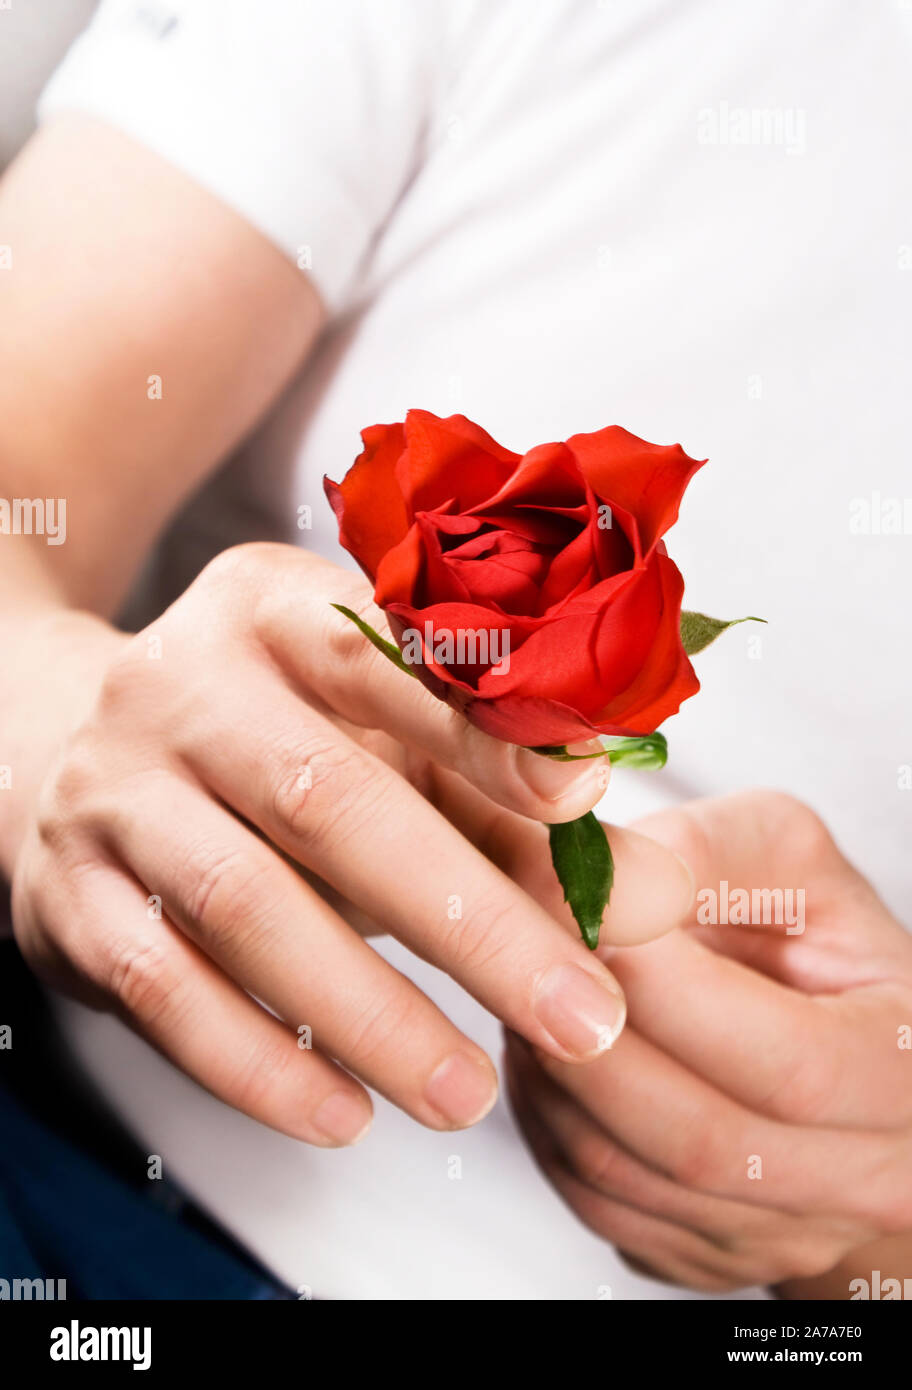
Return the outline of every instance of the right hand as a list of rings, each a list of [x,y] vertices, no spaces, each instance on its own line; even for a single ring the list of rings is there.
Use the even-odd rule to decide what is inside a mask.
[[[330,604],[343,601],[382,628],[365,580],[290,547],[257,544],[223,552],[156,623],[123,643],[106,669],[92,713],[67,741],[31,809],[12,884],[14,927],[23,953],[40,976],[91,1005],[113,1008],[182,1069],[225,1101],[283,1132],[322,1146],[354,1142],[369,1126],[372,1103],[358,1076],[432,1129],[459,1128],[481,1119],[496,1098],[496,1075],[488,1057],[342,919],[350,907],[453,976],[512,1029],[560,1061],[585,1061],[621,1031],[624,996],[605,967],[464,837],[433,804],[437,769],[458,769],[475,807],[490,805],[490,819],[568,820],[587,811],[601,795],[600,761],[561,765],[486,737],[387,662]],[[615,831],[615,853],[640,864],[629,880],[654,884],[649,904],[617,895],[609,917],[611,939],[630,943],[672,926],[688,908],[692,882],[676,857],[639,835]]]

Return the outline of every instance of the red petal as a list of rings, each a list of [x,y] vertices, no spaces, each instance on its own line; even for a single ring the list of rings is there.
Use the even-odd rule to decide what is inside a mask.
[[[476,699],[465,706],[462,713],[475,725],[496,738],[527,747],[558,745],[591,739],[598,731],[573,710],[555,701],[529,697],[515,696],[497,700]]]
[[[472,602],[492,606],[506,612],[529,614],[534,612],[550,557],[523,538],[506,531],[490,531],[468,540],[446,554],[444,561],[446,567],[458,580]],[[445,595],[434,591],[434,599],[438,600]]]
[[[499,490],[482,505],[475,508],[476,512],[486,514],[489,510],[503,514],[518,505],[529,504],[551,510],[577,507],[585,501],[585,490],[577,462],[564,443],[549,443],[534,447],[519,459],[515,469]]]
[[[391,603],[412,601],[417,589],[421,586],[428,559],[418,525],[413,524],[403,539],[385,554],[377,567],[375,584],[374,601],[378,606],[385,608]]]
[[[488,654],[498,656],[508,648],[511,660],[513,652],[525,639],[526,634],[523,626],[528,620],[513,617],[473,603],[443,602],[419,608],[403,603],[389,605],[386,612],[400,646],[404,630],[409,628],[418,630],[424,652],[424,667],[430,674],[446,684],[455,686],[469,696],[475,696],[477,683],[489,669],[491,663],[460,666],[440,666],[424,645],[425,624],[430,621],[435,637],[445,630],[455,634],[486,633]]]
[[[341,544],[351,553],[372,580],[384,555],[406,535],[410,522],[405,500],[397,482],[395,468],[406,446],[403,424],[371,425],[360,433],[365,447],[339,485],[324,477],[324,488],[339,522]]]
[[[510,671],[482,677],[478,693],[487,696],[514,694],[553,700],[571,707],[587,720],[633,682],[649,652],[662,611],[662,596],[658,576],[640,569],[603,582],[569,602],[555,617],[542,619],[517,651],[511,652]]]
[[[462,415],[453,415],[443,420],[424,410],[409,410],[405,423],[406,450],[396,470],[400,486],[413,511],[437,509],[452,498],[457,512],[466,512],[496,492],[513,472],[521,457],[501,447],[486,432]]]
[[[653,732],[666,719],[677,712],[682,702],[699,691],[700,684],[680,641],[680,615],[684,586],[681,574],[660,545],[653,557],[661,580],[664,611],[652,649],[635,681],[592,720],[605,733],[647,734]]]
[[[595,433],[575,435],[566,442],[573,451],[583,474],[596,496],[601,500],[627,510],[636,518],[644,557],[677,518],[681,499],[690,479],[706,460],[695,460],[686,455],[679,444],[664,446],[647,443],[618,426],[611,426]]]

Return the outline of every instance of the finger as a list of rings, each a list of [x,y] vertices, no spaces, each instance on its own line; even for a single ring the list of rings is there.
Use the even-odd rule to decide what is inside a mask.
[[[371,602],[368,583],[315,556],[292,555],[283,559],[283,579],[257,607],[257,633],[272,657],[302,695],[315,695],[334,713],[362,728],[381,728],[401,742],[467,779],[495,802],[519,814],[544,822],[570,821],[592,808],[604,793],[610,773],[607,757],[563,764],[487,735],[390,662],[350,621],[331,606],[343,603],[391,641],[386,615]]]
[[[683,1286],[715,1291],[730,1287],[730,1281],[720,1276],[714,1268],[711,1247],[691,1232],[631,1205],[600,1193],[574,1175],[565,1163],[563,1155],[550,1132],[520,1091],[512,1087],[509,1092],[515,1116],[530,1149],[546,1178],[578,1219],[591,1230],[646,1266],[646,1276]]]
[[[809,806],[786,794],[764,788],[717,798],[700,800],[639,819],[634,826],[679,853],[693,869],[697,887],[690,923],[722,950],[733,934],[755,942],[751,963],[762,969],[768,960],[772,976],[789,979],[803,988],[833,991],[875,979],[882,960],[893,956],[905,940],[905,932],[882,905],[872,887],[844,857],[823,822]]]
[[[906,1083],[905,1055],[897,1046],[897,1030],[908,1017],[908,1003],[895,991],[857,989],[840,994],[807,996],[710,950],[686,932],[678,930],[634,950],[612,952],[608,958],[627,995],[629,1013],[639,1033],[694,1072],[746,1106],[774,1118],[802,1124],[900,1127],[912,1119],[912,1096]]]
[[[803,934],[801,938],[787,936],[780,931],[760,925],[756,929],[732,924],[707,924],[687,925],[688,934],[716,954],[737,962],[780,983],[808,994],[819,994],[850,987],[856,982],[854,969],[847,973],[846,964],[830,932],[813,931]]]
[[[584,1068],[569,1068],[540,1052],[537,1057],[545,1072],[579,1102],[610,1136],[649,1165],[691,1190],[801,1215],[836,1213],[883,1230],[878,1223],[904,1219],[910,1203],[897,1197],[908,1190],[899,1170],[909,1158],[897,1149],[895,1136],[846,1130],[791,1127],[752,1112],[727,1097],[629,1028],[612,1051]]]
[[[267,683],[258,690],[254,671],[245,683],[245,699],[269,712],[269,719],[252,726],[227,698],[212,715],[209,737],[186,741],[182,754],[207,787],[299,862],[313,870],[393,935],[461,983],[487,1008],[538,1045],[568,1059],[586,1059],[610,1044],[623,1025],[624,999],[607,969],[449,825],[418,791],[315,711],[306,711],[285,687]],[[678,881],[689,899],[690,883],[677,865]]]
[[[653,1169],[612,1139],[568,1092],[556,1084],[536,1062],[526,1044],[514,1035],[508,1035],[507,1052],[511,1076],[525,1103],[533,1109],[576,1176],[597,1191],[686,1228],[717,1244],[727,1241],[736,1229],[742,1237],[753,1231],[759,1235],[766,1229],[773,1212],[686,1189],[672,1182],[665,1174]]]
[[[896,1046],[897,1030],[908,1016],[909,993],[880,983],[888,973],[881,950],[896,934],[878,932],[872,918],[875,895],[841,855],[815,813],[792,798],[771,792],[754,792],[702,802],[648,817],[638,824],[689,860],[697,883],[696,918],[729,916],[730,901],[749,911],[746,924],[712,926],[711,950],[692,932],[674,933],[645,950],[610,959],[613,968],[628,990],[639,1031],[729,1094],[770,1115],[803,1123],[900,1126],[912,1118],[912,1095],[905,1084],[903,1054]],[[853,921],[851,956],[840,944],[847,907]],[[722,939],[733,935],[745,941],[744,951],[714,949]],[[801,913],[780,910],[800,902]],[[803,930],[791,936],[793,916]]]
[[[856,1222],[791,1215],[771,1207],[759,1207],[694,1191],[675,1183],[619,1145],[594,1120],[588,1112],[543,1072],[527,1045],[513,1035],[507,1035],[508,1078],[525,1107],[530,1107],[549,1133],[573,1175],[600,1193],[693,1232],[714,1247],[721,1270],[743,1283],[771,1283],[813,1263],[817,1273],[830,1267],[848,1250],[870,1237],[871,1228]]]
[[[390,965],[342,921],[326,902],[265,844],[195,786],[171,776],[121,818],[116,840],[118,851],[150,892],[160,894],[170,917],[227,973],[305,1037],[424,1124],[437,1129],[465,1127],[478,1121],[496,1102],[497,1074],[488,1058],[410,981]]]
[[[839,851],[822,821],[810,807],[786,794],[763,788],[715,798],[705,798],[646,816],[635,823],[638,829],[676,850],[691,866],[699,889],[694,906],[694,921],[703,902],[700,890],[712,890],[720,900],[719,890],[724,879],[733,911],[735,892],[747,892],[750,910],[756,902],[760,909],[751,925],[784,934],[801,923],[784,920],[796,915],[798,890],[804,890],[809,910],[839,904],[849,883],[865,882]],[[814,870],[813,894],[807,881],[810,869]],[[712,904],[707,893],[706,907]]]
[[[807,918],[798,935],[783,933],[781,926],[764,924],[760,913],[749,926],[701,921],[688,927],[689,933],[707,947],[806,994],[835,994],[892,980],[910,987],[907,953],[908,942],[905,931],[888,912],[869,885],[859,878],[834,902],[829,896],[822,905],[817,890],[808,902]]]
[[[551,860],[547,828],[495,807],[488,798],[453,774],[442,772],[434,774],[434,804],[464,835],[575,938],[579,937],[579,929],[565,900]],[[636,831],[617,826],[605,826],[615,865],[614,882],[599,934],[603,944],[634,945],[671,930],[685,919],[693,898],[693,883],[688,866],[672,851]]]
[[[63,927],[55,934],[73,966],[113,1001],[117,1013],[177,1066],[223,1102],[294,1138],[324,1147],[354,1144],[370,1127],[372,1108],[367,1091],[317,1050],[302,1050],[295,1035],[251,1000],[163,917],[150,919],[147,893],[117,868],[99,866],[75,881],[67,877],[65,898],[55,913]]]

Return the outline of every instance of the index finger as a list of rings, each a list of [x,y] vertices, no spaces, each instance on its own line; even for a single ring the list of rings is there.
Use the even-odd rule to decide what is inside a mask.
[[[267,669],[253,665],[242,682],[222,687],[206,705],[205,736],[191,728],[185,732],[185,759],[211,791],[264,832],[273,843],[320,876],[397,938],[457,979],[491,1011],[538,1046],[565,1060],[585,1060],[610,1046],[624,1024],[624,994],[606,967],[448,823],[423,795],[325,717],[306,707]],[[659,845],[655,855],[678,867],[682,913],[691,899],[691,884],[685,870]],[[251,707],[263,712],[255,724],[248,719]]]
[[[294,552],[282,557],[285,582],[257,606],[256,630],[272,656],[302,689],[318,696],[336,715],[362,728],[381,729],[407,746],[418,749],[436,764],[458,773],[499,805],[532,819],[550,823],[570,821],[590,810],[605,792],[610,772],[608,757],[588,758],[579,762],[559,762],[483,732],[392,663],[332,604],[343,603],[391,641],[385,614],[371,602],[370,585],[324,560]]]

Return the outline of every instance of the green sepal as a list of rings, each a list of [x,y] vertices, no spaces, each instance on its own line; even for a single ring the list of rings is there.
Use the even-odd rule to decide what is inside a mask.
[[[623,765],[656,771],[666,765],[668,753],[667,741],[661,733],[655,732],[649,735],[633,737],[620,737],[607,739],[602,749],[588,754],[570,754],[565,745],[542,746],[532,747],[530,751],[557,761],[565,762],[607,757],[612,765]]]
[[[760,622],[765,624],[767,620],[753,616],[732,620],[718,620],[701,613],[690,611],[681,611],[680,632],[682,644],[688,657],[705,649],[724,631],[732,626],[748,621]]]
[[[372,645],[384,655],[395,665],[406,673],[417,678],[416,674],[404,660],[398,646],[384,638],[372,628],[369,624],[348,608],[340,604],[332,603],[331,606],[355,624]]]

